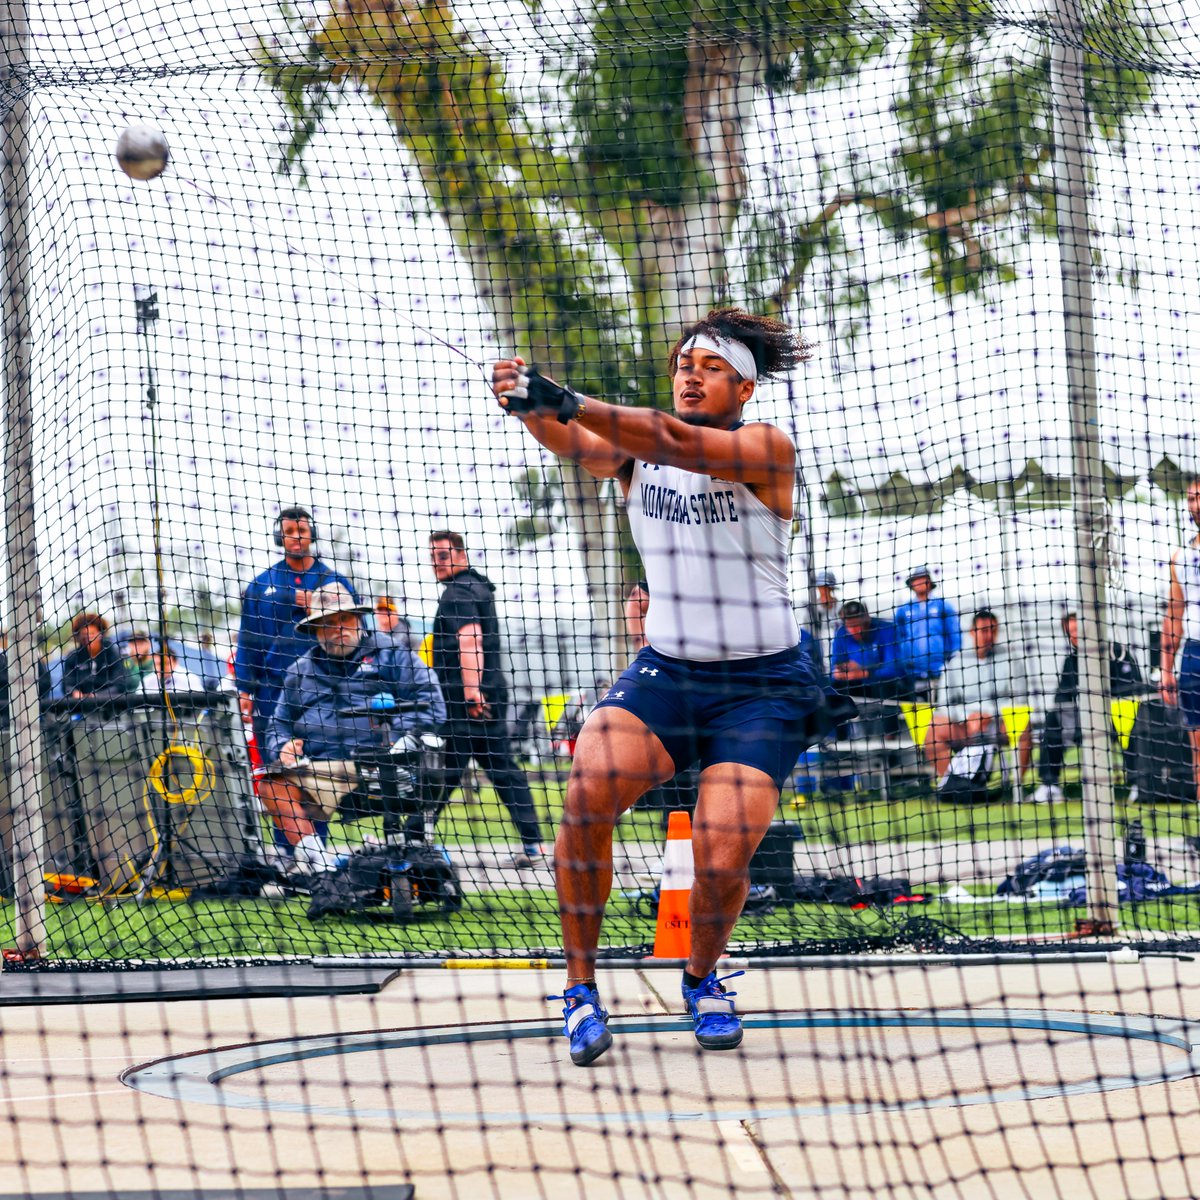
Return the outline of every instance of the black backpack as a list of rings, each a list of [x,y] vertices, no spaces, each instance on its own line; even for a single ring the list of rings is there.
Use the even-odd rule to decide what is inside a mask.
[[[1193,768],[1191,740],[1178,707],[1165,705],[1160,699],[1147,699],[1140,704],[1130,738],[1129,753],[1133,761],[1130,774],[1131,782],[1137,785],[1139,802],[1164,802],[1195,803],[1197,796]]]
[[[389,903],[395,920],[409,920],[413,915],[415,906],[424,905],[441,912],[453,912],[462,906],[462,891],[455,871],[438,847],[423,843],[410,843],[403,847],[373,847],[354,852],[340,869],[315,876],[310,886],[310,903],[307,916],[314,920],[327,915],[355,913]]]

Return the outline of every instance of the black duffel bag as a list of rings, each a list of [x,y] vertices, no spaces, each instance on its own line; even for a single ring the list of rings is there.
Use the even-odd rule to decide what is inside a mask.
[[[462,903],[462,891],[455,871],[439,848],[422,842],[411,842],[402,847],[371,847],[352,853],[339,869],[316,876],[310,884],[310,904],[306,916],[314,920],[327,915],[357,913],[389,903],[395,919],[405,920],[412,916],[416,905],[431,906],[442,912],[458,910]]]
[[[1195,803],[1197,798],[1196,784],[1193,772],[1192,745],[1179,708],[1156,698],[1144,700],[1139,706],[1129,744],[1129,756],[1132,761],[1131,782],[1137,785],[1139,803],[1163,802]]]

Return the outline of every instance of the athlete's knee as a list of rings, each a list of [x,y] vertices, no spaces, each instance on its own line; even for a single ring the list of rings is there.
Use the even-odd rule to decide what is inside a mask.
[[[638,747],[630,747],[625,754],[613,745],[593,746],[578,749],[568,783],[568,794],[575,793],[591,802],[602,806],[606,803],[615,805],[618,813],[628,807],[652,787],[670,777],[673,771],[637,752]]]
[[[695,864],[693,894],[700,899],[701,907],[708,907],[705,902],[710,896],[719,902],[724,898],[741,894],[748,886],[750,881],[749,860],[724,856],[720,859]]]
[[[606,787],[601,780],[587,774],[573,772],[568,782],[562,816],[562,826],[572,828],[588,828],[594,830],[612,829],[623,810],[620,799],[610,787]]]
[[[699,813],[692,830],[693,859],[696,873],[724,876],[747,872],[752,858],[765,833],[765,825],[759,820],[750,820],[735,812],[724,812],[715,819],[710,815]]]
[[[717,877],[734,876],[748,872],[750,863],[760,839],[748,837],[729,837],[725,836],[707,841],[701,838],[698,842],[693,829],[693,855],[694,869],[697,876],[706,875]]]

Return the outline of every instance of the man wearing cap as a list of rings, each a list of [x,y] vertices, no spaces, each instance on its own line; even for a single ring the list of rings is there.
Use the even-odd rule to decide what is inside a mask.
[[[836,593],[838,581],[833,571],[824,570],[816,573],[814,580],[817,601],[810,608],[811,632],[820,650],[823,665],[831,668],[834,638],[840,623],[839,605]]]
[[[830,665],[830,676],[834,689],[844,694],[880,699],[892,699],[908,692],[908,684],[901,659],[896,627],[890,621],[872,616],[863,601],[851,600],[841,606],[840,614],[842,622],[834,636]]]
[[[130,686],[135,690],[139,689],[144,680],[155,673],[154,651],[157,645],[148,630],[136,628],[128,636],[123,646],[124,662],[130,677]]]
[[[267,733],[267,753],[273,761],[260,783],[260,799],[291,847],[298,865],[309,872],[329,869],[334,859],[316,825],[330,820],[347,794],[358,784],[355,756],[380,749],[380,731],[366,710],[372,697],[387,692],[398,701],[417,701],[417,709],[396,714],[391,727],[396,734],[431,732],[445,719],[445,706],[434,675],[407,647],[381,643],[364,629],[362,618],[371,608],[358,604],[348,590],[336,583],[318,588],[309,599],[309,614],[296,626],[302,635],[315,636],[316,645],[289,667]]]
[[[390,642],[403,647],[412,648],[409,623],[402,614],[396,601],[390,595],[378,595],[374,602],[374,618],[375,634],[380,643]]]
[[[895,622],[900,643],[901,662],[918,698],[932,700],[936,691],[937,683],[946,664],[961,648],[961,632],[957,613],[949,603],[931,595],[936,586],[928,567],[919,565],[909,573],[906,582],[912,591],[915,599],[900,606],[895,612]]]

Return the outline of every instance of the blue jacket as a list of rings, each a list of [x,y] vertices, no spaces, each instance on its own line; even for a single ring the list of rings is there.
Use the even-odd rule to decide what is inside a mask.
[[[910,601],[896,610],[895,621],[900,639],[901,659],[907,674],[915,678],[933,678],[940,675],[945,665],[961,648],[961,634],[958,615],[949,603],[939,598],[932,598],[926,601]]]
[[[418,710],[396,714],[391,724],[394,733],[432,730],[444,722],[446,709],[434,675],[411,650],[391,644],[380,646],[371,635],[365,635],[356,652],[342,659],[328,655],[318,646],[307,652],[288,669],[283,688],[268,727],[268,753],[272,760],[278,759],[280,748],[292,738],[304,739],[303,754],[314,759],[351,759],[357,751],[381,748],[381,731],[368,715],[353,715],[338,711],[347,707],[363,707],[375,693],[390,692],[398,701],[415,700],[423,705]]]
[[[318,559],[306,572],[295,572],[282,559],[253,580],[244,593],[235,665],[235,677],[238,690],[252,695],[259,713],[272,714],[288,668],[316,644],[312,634],[299,634],[294,626],[308,614],[295,600],[297,590],[312,591],[326,584],[339,583],[358,599],[350,582]]]
[[[900,657],[900,650],[896,627],[889,621],[873,617],[864,639],[859,641],[852,637],[843,623],[835,632],[831,658],[830,676],[834,679],[834,687],[840,686],[833,675],[838,665],[850,662],[866,668],[869,673],[869,681],[882,681],[902,678],[905,673]]]

